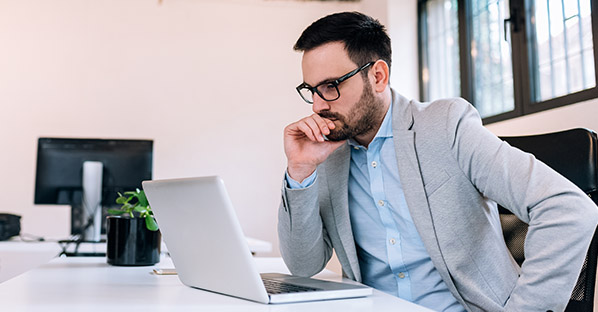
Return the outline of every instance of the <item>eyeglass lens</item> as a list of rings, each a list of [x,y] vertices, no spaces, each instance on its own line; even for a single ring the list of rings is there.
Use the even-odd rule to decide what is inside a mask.
[[[317,93],[323,100],[330,101],[338,99],[340,95],[337,87],[332,83],[328,83],[317,86]],[[302,88],[300,91],[301,96],[307,101],[313,104],[314,95],[312,91],[314,89],[306,88]]]

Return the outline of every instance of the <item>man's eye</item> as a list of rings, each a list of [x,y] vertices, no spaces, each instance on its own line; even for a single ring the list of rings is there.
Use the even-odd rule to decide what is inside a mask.
[[[336,87],[334,83],[324,83],[318,86],[318,91],[323,94],[325,94],[329,96],[334,95],[336,92]]]

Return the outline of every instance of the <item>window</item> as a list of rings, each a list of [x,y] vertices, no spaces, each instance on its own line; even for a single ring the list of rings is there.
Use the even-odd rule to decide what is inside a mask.
[[[426,48],[430,51],[444,51],[440,54],[426,53],[424,58],[422,58],[423,65],[422,74],[422,86],[426,89],[426,93],[432,98],[452,97],[456,97],[460,96],[460,80],[458,34],[458,29],[457,0],[431,0],[426,3],[424,23],[422,30],[422,36],[424,36],[426,43]]]
[[[473,101],[481,104],[478,109],[482,118],[514,110],[513,83],[513,76],[510,44],[504,39],[504,31],[503,22],[509,11],[508,0],[500,0],[498,1],[469,1],[468,5],[471,13],[471,46],[470,53],[474,84]]]
[[[461,96],[470,101],[477,108],[485,123],[507,119],[585,100],[598,97],[598,89],[596,85],[596,55],[597,21],[592,12],[592,8],[598,0],[419,0],[420,71],[421,99],[428,101],[444,97]]]
[[[594,87],[596,81],[595,77],[592,36],[591,13],[590,1],[560,1],[536,1],[535,10],[531,17],[530,46],[532,50],[535,85],[534,100],[543,101]]]

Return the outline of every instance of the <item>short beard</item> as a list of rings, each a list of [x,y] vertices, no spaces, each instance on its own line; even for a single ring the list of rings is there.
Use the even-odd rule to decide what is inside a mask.
[[[372,89],[368,81],[365,81],[365,86],[359,100],[346,116],[326,110],[319,113],[320,117],[335,120],[341,121],[342,125],[330,130],[330,134],[326,135],[326,138],[330,141],[341,141],[365,134],[373,130],[382,114],[383,105],[374,97]]]

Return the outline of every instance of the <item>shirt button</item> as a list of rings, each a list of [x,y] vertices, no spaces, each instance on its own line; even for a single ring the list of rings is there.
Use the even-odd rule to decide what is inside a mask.
[[[352,147],[356,150],[359,150],[359,147],[357,146]]]
[[[392,237],[389,241],[391,245],[394,245],[396,242],[397,241],[393,238]]]
[[[380,206],[384,206],[384,201],[383,200],[379,200],[378,203]]]
[[[402,272],[396,275],[401,279],[405,278],[405,274]]]
[[[377,166],[377,162],[376,161],[372,161],[371,165],[372,165],[373,168],[376,168]]]

